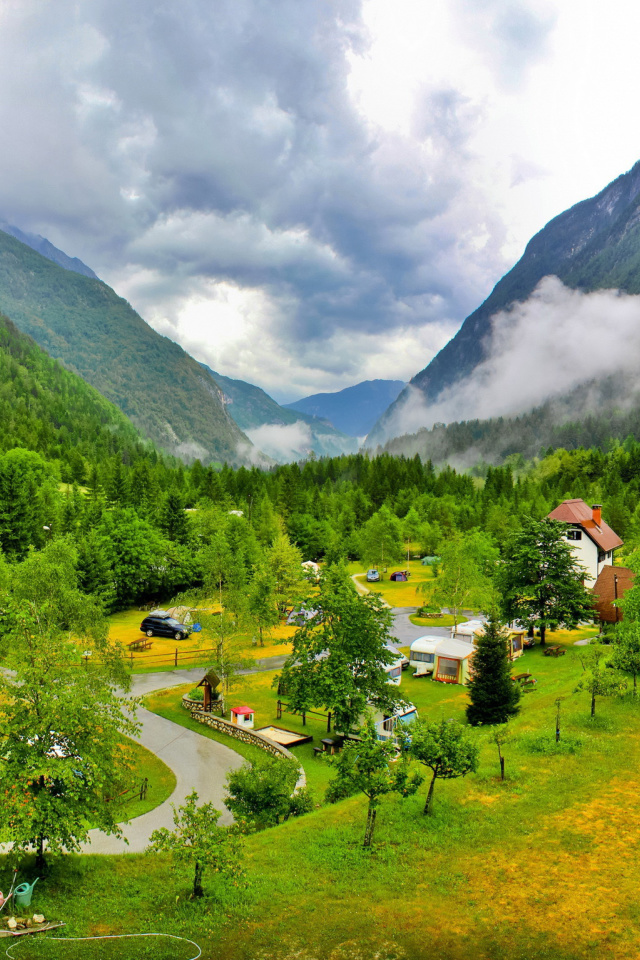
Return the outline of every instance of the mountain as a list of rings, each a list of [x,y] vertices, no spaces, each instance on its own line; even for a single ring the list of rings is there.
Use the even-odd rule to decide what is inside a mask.
[[[549,401],[518,417],[501,417],[440,424],[388,440],[383,448],[385,452],[398,456],[412,457],[418,454],[424,463],[429,460],[436,465],[449,464],[460,469],[469,468],[481,462],[492,465],[501,465],[510,457],[519,456],[529,459],[544,456],[550,448],[569,450],[594,447],[608,450],[612,440],[622,442],[629,436],[640,437],[640,385],[634,376],[616,376],[582,384],[563,396]]]
[[[265,454],[280,462],[306,458],[312,449],[317,456],[336,456],[357,451],[357,441],[338,430],[328,421],[305,413],[295,412],[280,405],[263,390],[255,385],[223,376],[202,364],[221,390],[227,411],[236,423]]]
[[[81,378],[50,357],[28,336],[20,332],[8,318],[0,315],[0,452],[19,447],[40,453],[46,459],[60,463],[63,480],[73,474],[79,457],[94,463],[116,454],[126,455],[127,462],[133,462],[137,452],[149,451],[150,446],[121,411]]]
[[[177,344],[155,332],[130,306],[102,281],[64,269],[7,233],[0,231],[0,311],[8,315],[18,328],[29,335],[50,355],[78,374],[123,411],[136,427],[168,452],[186,459],[193,459],[238,462],[248,455],[251,443],[227,413],[219,388],[202,367]]]
[[[616,289],[633,294],[640,294],[640,160],[630,171],[620,176],[594,197],[580,202],[552,220],[530,240],[521,259],[496,285],[489,297],[464,322],[458,332],[427,366],[412,379],[409,385],[379,420],[367,440],[368,446],[385,441],[392,420],[401,421],[401,409],[409,399],[412,388],[419,390],[427,403],[435,401],[444,390],[464,380],[488,355],[491,349],[491,317],[516,302],[526,300],[543,277],[555,274],[568,287],[585,291],[600,289]]]
[[[286,408],[328,420],[337,428],[347,434],[357,437],[365,436],[389,405],[394,402],[405,385],[404,381],[376,379],[362,382],[337,392],[316,394],[285,405]]]
[[[92,269],[77,258],[71,257],[56,247],[48,240],[39,235],[25,232],[5,221],[0,219],[0,230],[14,237],[24,244],[30,247],[51,261],[66,269],[94,279],[99,279]]]

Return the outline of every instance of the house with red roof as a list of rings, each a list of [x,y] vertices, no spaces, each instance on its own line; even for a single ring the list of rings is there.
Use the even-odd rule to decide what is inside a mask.
[[[548,515],[549,519],[560,521],[567,525],[565,539],[570,545],[576,561],[584,567],[587,573],[586,579],[593,584],[598,578],[605,566],[613,566],[614,551],[623,545],[623,541],[602,518],[602,507],[596,504],[590,507],[581,499],[571,499],[564,501]]]

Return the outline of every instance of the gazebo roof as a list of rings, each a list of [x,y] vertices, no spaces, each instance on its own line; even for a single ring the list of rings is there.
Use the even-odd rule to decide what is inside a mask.
[[[219,685],[221,681],[213,669],[210,669],[197,686],[201,686],[207,683],[213,690]]]

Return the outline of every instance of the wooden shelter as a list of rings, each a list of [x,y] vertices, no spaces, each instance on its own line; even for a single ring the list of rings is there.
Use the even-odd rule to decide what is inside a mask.
[[[221,703],[222,699],[221,695],[215,691],[220,684],[222,682],[213,669],[210,669],[197,686],[203,688],[203,710],[206,712],[212,712],[212,703]]]

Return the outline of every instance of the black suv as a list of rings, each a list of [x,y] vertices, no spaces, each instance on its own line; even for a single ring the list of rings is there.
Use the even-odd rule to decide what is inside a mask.
[[[190,635],[191,631],[189,627],[172,617],[168,612],[161,610],[155,610],[145,617],[140,626],[141,631],[149,637],[155,636],[172,637],[179,641],[185,639]]]

